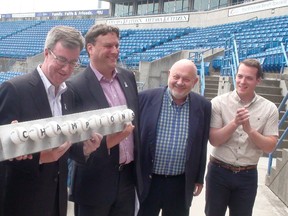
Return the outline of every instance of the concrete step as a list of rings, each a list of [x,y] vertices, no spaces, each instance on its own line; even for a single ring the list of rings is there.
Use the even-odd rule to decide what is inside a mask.
[[[281,95],[265,94],[258,94],[265,98],[271,101],[272,103],[273,101],[276,105],[276,102],[278,105],[278,103],[280,104],[283,99],[283,96]]]
[[[255,93],[262,94],[270,94],[281,95],[281,93],[282,89],[279,87],[263,86],[257,86],[255,90],[257,92]]]
[[[207,100],[210,100],[217,96],[217,93],[213,94],[215,93],[206,93],[205,91],[204,96]]]
[[[281,170],[279,169],[283,169],[282,168],[285,164],[285,158],[283,161],[284,154],[285,156],[285,151],[282,151],[282,157],[280,158],[276,158],[276,169]]]
[[[279,137],[281,137],[284,132],[286,129],[286,128],[281,127],[279,130]]]
[[[218,89],[212,88],[205,88],[205,93],[216,93],[217,94],[218,93]]]
[[[288,158],[288,153],[287,149],[288,150],[287,148],[283,148],[282,151],[282,156],[281,158],[277,157],[276,160],[276,167],[278,170],[282,168],[285,164]]]
[[[282,152],[282,158],[278,158],[277,157],[275,166],[272,166],[271,169],[270,176],[267,175],[265,183],[273,193],[275,193],[279,198],[281,200],[287,205],[288,201],[287,193],[288,189],[286,184],[285,183],[287,179],[287,170],[288,168],[287,163],[288,157],[288,153],[287,149],[283,149]]]
[[[218,88],[219,80],[219,76],[206,76],[205,79],[205,85],[209,84],[213,85],[217,85]]]
[[[288,139],[284,139],[282,142],[281,146],[279,148],[283,149],[284,148],[288,148]],[[280,139],[280,136],[279,137]]]
[[[285,122],[284,120],[282,127],[280,128],[286,129],[288,126],[288,120],[286,120]],[[282,115],[280,113],[279,120],[282,118],[283,115],[281,116]]]
[[[205,89],[208,88],[213,89],[217,89],[218,91],[218,83],[216,84],[205,83]]]
[[[260,86],[268,86],[273,87],[271,86],[275,87],[279,87],[280,86],[280,82],[281,81],[277,80],[263,79],[259,85]]]
[[[282,150],[284,149],[276,149],[274,153],[273,151],[273,158],[282,158]],[[265,157],[269,157],[269,154],[265,153],[264,152],[262,156]]]
[[[219,81],[219,76],[205,76],[205,82],[206,80],[211,81]]]
[[[279,114],[282,116],[285,114],[287,109],[283,108],[280,112]]]
[[[218,86],[219,85],[219,81],[215,80],[216,81],[212,80],[205,80],[205,85],[209,85],[207,84],[213,85],[217,85]]]

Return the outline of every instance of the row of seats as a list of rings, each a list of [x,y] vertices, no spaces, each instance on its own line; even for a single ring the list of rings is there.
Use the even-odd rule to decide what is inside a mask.
[[[269,48],[278,46],[288,38],[288,16],[270,18],[229,23],[202,28],[174,28],[152,29],[128,29],[120,31],[121,38],[120,43],[120,60],[128,66],[138,66],[140,61],[152,61],[181,50],[220,48],[225,48],[227,39],[233,35],[235,35],[237,41],[239,53],[243,56],[253,55],[264,51]],[[69,25],[79,29],[84,35],[95,22],[93,19],[76,19],[74,20],[57,20],[35,21],[33,22],[21,21],[20,24],[27,23],[19,29],[19,22],[9,22],[10,26],[18,26],[16,29],[12,27],[10,32],[0,39],[0,56],[14,58],[26,58],[42,52],[47,32],[55,25]],[[86,51],[84,49],[81,53],[82,65],[84,66],[88,64]],[[4,32],[0,27],[0,35]]]
[[[3,22],[11,26],[11,31],[7,36],[0,38],[0,56],[3,57],[15,58],[24,59],[28,57],[33,56],[42,52],[44,45],[46,36],[48,31],[53,27],[57,25],[66,25],[74,27],[78,29],[84,35],[91,26],[95,23],[95,19],[75,19],[73,20],[52,20],[33,22],[25,21],[9,22]],[[17,27],[19,23],[22,24],[22,28],[17,31],[13,30],[14,22]],[[2,30],[0,27],[0,36]],[[1,28],[1,21],[0,26]],[[26,22],[28,23],[25,25]]]
[[[272,18],[270,21],[270,18],[253,21],[236,22],[228,24],[196,29],[177,39],[168,41],[156,46],[150,50],[159,53],[159,58],[177,51],[182,50],[188,49],[211,48],[225,48],[225,40],[233,34],[237,37],[238,48],[241,53],[246,56],[260,52],[268,48],[278,46],[288,38],[288,27],[283,20],[288,20],[288,16],[282,16],[284,17]],[[263,35],[259,35],[259,31],[258,29],[262,22],[265,23],[265,28],[261,29]],[[128,55],[127,60],[127,64],[129,65],[132,59]],[[277,22],[277,19],[281,19],[283,22]],[[163,51],[167,48],[168,53]],[[257,28],[254,27],[257,23]],[[149,53],[149,50],[144,51]],[[131,56],[138,54],[136,53]],[[135,62],[132,64],[135,65]],[[169,53],[170,49],[171,53]]]
[[[10,71],[6,72],[0,72],[0,84],[16,76],[22,75],[23,73],[24,72],[19,72]]]

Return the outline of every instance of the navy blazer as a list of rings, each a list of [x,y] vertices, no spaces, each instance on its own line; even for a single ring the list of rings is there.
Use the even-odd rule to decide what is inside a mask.
[[[189,130],[187,148],[185,170],[185,196],[186,206],[190,207],[193,196],[193,194],[195,183],[203,183],[206,165],[206,157],[208,137],[209,135],[211,111],[211,103],[198,94],[191,92],[189,95]],[[161,109],[163,96],[167,88],[159,88],[147,90],[139,93],[140,124],[141,155],[141,166],[143,181],[143,192],[140,198],[141,202],[147,197],[152,179],[152,172],[155,153],[155,149],[157,124]]]
[[[35,153],[32,160],[28,160],[7,162],[7,176],[5,198],[6,196],[5,207],[6,215],[20,216],[40,216],[51,215],[52,207],[55,201],[55,197],[58,196],[60,209],[59,216],[66,216],[67,208],[67,175],[68,171],[67,160],[68,154],[65,153],[58,161],[39,165],[40,153]],[[0,88],[0,124],[10,124],[12,120],[18,120],[19,122],[51,117],[52,115],[49,103],[44,85],[37,71],[36,69],[33,72],[17,77],[3,83]],[[68,90],[61,96],[62,107],[63,114],[70,114],[74,105],[73,93]],[[0,206],[0,209],[3,210],[4,206]]]
[[[98,149],[90,155],[86,165],[75,163],[73,174],[71,189],[70,200],[80,204],[100,206],[104,203],[113,203],[117,190],[117,182],[119,174],[118,168],[119,164],[119,146],[117,145],[110,150],[110,154],[108,154],[105,137],[104,137]],[[89,65],[84,71],[71,78],[67,83],[67,84],[73,91],[75,95],[77,111],[79,112],[97,109],[108,108],[109,105],[101,86],[97,78]],[[139,150],[138,117],[138,93],[135,78],[133,73],[121,68],[117,68],[119,82],[126,98],[128,108],[132,109],[136,115],[132,125],[136,125],[133,131],[134,137],[134,148],[135,176],[136,176],[138,193],[140,193],[142,187],[140,182],[141,178],[139,177],[140,173]]]

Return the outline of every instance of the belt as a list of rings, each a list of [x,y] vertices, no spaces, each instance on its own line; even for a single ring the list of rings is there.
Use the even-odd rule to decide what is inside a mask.
[[[235,173],[237,173],[241,171],[252,170],[257,168],[257,165],[240,166],[236,166],[229,164],[226,163],[217,159],[212,156],[210,156],[210,162],[215,164],[223,168],[231,171]]]

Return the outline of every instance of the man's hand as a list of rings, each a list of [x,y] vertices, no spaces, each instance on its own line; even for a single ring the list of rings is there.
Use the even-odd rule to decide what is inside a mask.
[[[56,148],[43,151],[40,154],[40,160],[39,162],[40,164],[45,163],[49,163],[57,161],[70,147],[71,146],[71,142],[67,141],[65,143]]]
[[[13,161],[15,159],[16,160],[20,161],[21,160],[32,159],[33,158],[32,154],[28,154],[30,155],[25,155],[19,156],[13,159],[14,158],[10,159],[10,161]],[[14,120],[10,123],[13,124],[18,123],[18,121],[16,120]]]
[[[99,148],[101,142],[103,137],[102,135],[95,132],[94,132],[91,139],[85,141],[83,146],[83,152],[84,156],[88,156],[93,152]]]
[[[33,155],[31,154],[27,155],[25,155],[19,156],[15,158],[9,159],[9,161],[17,160],[18,161],[22,160],[31,159],[29,160],[33,159]]]
[[[135,126],[131,123],[127,123],[124,128],[123,131],[108,135],[107,135],[106,139],[107,143],[107,148],[109,149],[113,147],[130,135],[133,131]]]
[[[203,184],[197,183],[195,183],[195,187],[193,193],[194,196],[198,196],[201,192],[203,188]]]
[[[243,108],[241,108],[237,110],[237,113],[235,118],[235,122],[238,122],[238,124],[243,126],[243,130],[248,134],[252,132],[253,132],[253,128],[252,130],[250,123],[249,118],[250,117],[248,109],[245,107]]]
[[[248,121],[249,123],[249,113],[248,109],[247,109],[244,107],[242,108],[237,109],[236,115],[234,120],[235,124],[239,126],[240,125],[242,125]]]

